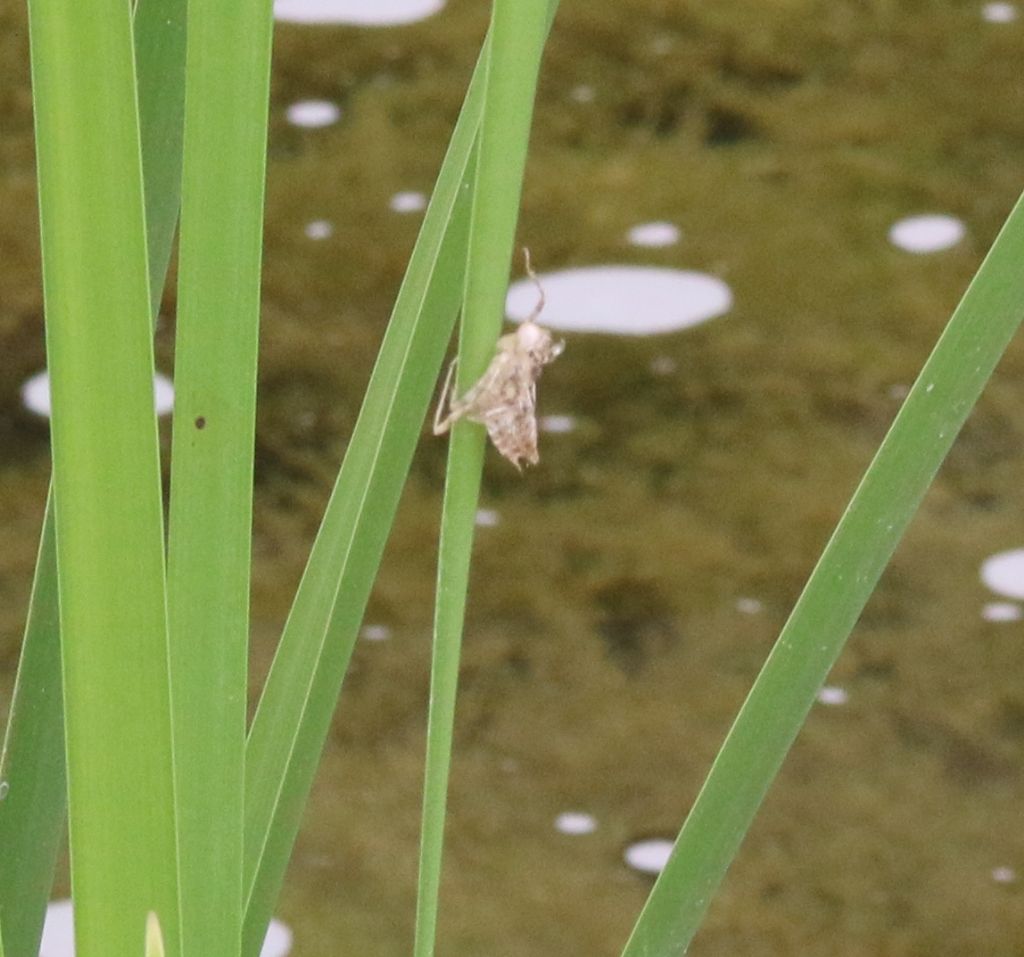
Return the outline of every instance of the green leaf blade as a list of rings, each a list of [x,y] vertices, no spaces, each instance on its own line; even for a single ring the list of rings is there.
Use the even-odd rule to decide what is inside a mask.
[[[483,373],[492,357],[503,319],[508,272],[518,216],[535,94],[543,48],[558,3],[545,0],[495,0],[490,34],[481,60],[486,63],[486,85],[479,147],[475,171],[456,394],[464,392]],[[436,943],[448,782],[450,770],[459,666],[475,520],[485,449],[483,427],[461,421],[452,428],[442,513],[435,612],[414,947],[415,957],[432,957]]]
[[[144,183],[150,292],[154,322],[158,314],[172,249],[180,202],[184,103],[185,95],[186,0],[137,0],[133,21],[140,132]]]
[[[52,418],[51,422],[73,887],[76,901],[76,938],[79,957],[137,957],[147,910],[177,915],[177,897],[171,768],[161,499],[155,413],[149,289],[130,11],[116,0],[94,0],[71,7],[48,0],[34,0],[30,7],[31,43]]]
[[[55,542],[51,491],[47,503],[22,650],[0,765],[0,786],[5,792],[0,804],[0,906],[7,951],[11,957],[37,957],[47,902],[62,838],[66,801],[63,716]]]
[[[938,469],[1024,316],[1024,197],[1011,214],[929,358],[840,521],[726,739],[627,944],[622,957],[673,957],[686,951],[714,894],[828,673]]]
[[[445,159],[385,335],[358,420],[297,593],[248,738],[246,756],[244,875],[246,910],[242,954],[256,955],[270,918],[367,601],[460,302],[469,214],[468,172],[479,122],[482,88],[477,69]]]
[[[10,801],[0,804],[0,844],[6,851],[0,858],[0,914],[6,923],[8,952],[13,957],[36,957],[62,833],[66,806],[66,782],[63,735],[63,710],[52,489],[47,499],[40,545],[15,688],[0,767],[0,780],[9,776],[19,781]],[[149,274],[154,318],[169,258],[178,213],[184,56],[184,0],[139,0],[135,8],[134,29],[148,238]]]
[[[175,354],[175,398],[168,556],[169,621],[181,880],[182,949],[185,953],[237,955],[241,947],[244,765],[254,438],[266,136],[272,18],[267,0],[253,0],[237,5],[194,5],[189,13],[178,305]]]

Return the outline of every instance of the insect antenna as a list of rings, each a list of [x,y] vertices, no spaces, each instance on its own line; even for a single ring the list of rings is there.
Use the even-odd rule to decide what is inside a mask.
[[[524,322],[530,323],[535,322],[542,312],[545,304],[545,296],[544,291],[537,276],[532,267],[529,248],[524,246],[523,251],[524,256],[526,273],[536,286],[539,294],[538,302],[534,309]]]

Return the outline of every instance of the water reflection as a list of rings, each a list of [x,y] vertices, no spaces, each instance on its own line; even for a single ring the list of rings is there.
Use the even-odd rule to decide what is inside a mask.
[[[982,9],[982,17],[985,21],[993,23],[1009,23],[1015,21],[1019,15],[1016,7],[1013,3],[1007,2],[991,2],[984,5]]]
[[[981,566],[980,575],[982,582],[990,589],[998,594],[1011,599],[1024,600],[1024,549],[1013,549],[996,554],[985,560]]]
[[[1003,622],[1020,620],[1024,616],[1024,612],[1021,607],[1010,602],[991,602],[985,604],[982,609],[982,619],[994,622]]]
[[[965,233],[965,227],[962,221],[953,216],[942,214],[928,214],[905,218],[894,224],[889,231],[889,239],[892,244],[906,251],[921,254],[941,251],[952,247],[961,241]]]
[[[631,843],[624,852],[623,857],[626,864],[633,869],[648,874],[656,875],[663,869],[669,858],[674,842],[667,838],[648,838]]]
[[[49,418],[51,414],[51,406],[48,374],[44,371],[31,377],[22,384],[21,396],[24,407],[39,416]],[[173,408],[174,392],[171,380],[158,372],[154,378],[154,398],[157,415],[165,415],[171,412]]]
[[[476,511],[475,524],[479,527],[494,527],[498,525],[500,521],[500,516],[498,512],[492,509],[481,508]]]
[[[40,948],[39,957],[73,957],[74,953],[73,915],[72,902],[68,900],[51,901],[47,909]],[[291,952],[293,937],[291,930],[279,920],[271,920],[259,957],[286,957]]]
[[[561,833],[569,835],[583,835],[593,833],[597,827],[597,821],[593,816],[584,812],[573,811],[559,814],[554,823],[555,829]]]
[[[304,230],[306,236],[311,239],[316,240],[321,240],[326,239],[333,235],[334,229],[333,224],[326,220],[314,220],[307,224]]]
[[[393,195],[389,202],[389,207],[394,211],[400,213],[410,213],[422,211],[426,208],[427,202],[427,198],[423,193],[414,191],[403,191]]]
[[[541,431],[548,433],[561,434],[569,433],[575,430],[576,426],[576,420],[573,416],[567,415],[547,415],[541,417],[538,424]]]
[[[848,703],[848,693],[844,688],[836,686],[826,686],[821,687],[816,696],[817,701],[822,704],[832,706],[838,706]]]
[[[385,641],[390,639],[392,633],[390,628],[382,624],[365,624],[361,630],[360,635],[364,640],[376,642]]]
[[[677,226],[671,223],[662,221],[656,221],[636,225],[627,232],[627,239],[630,244],[635,246],[653,248],[672,246],[681,239],[681,232]]]
[[[274,17],[278,21],[308,24],[344,24],[368,26],[389,26],[414,22],[429,17],[443,8],[445,0],[274,0]]]
[[[627,335],[646,335],[672,332],[691,327],[725,314],[732,307],[732,292],[722,280],[704,273],[656,267],[608,265],[577,268],[543,274],[539,277],[547,299],[541,321],[548,328],[577,332],[596,332]],[[536,307],[537,290],[529,279],[514,282],[509,290],[506,305],[508,316],[517,321],[525,320]]]
[[[760,600],[750,597],[739,597],[735,604],[736,610],[744,614],[751,615],[759,614],[763,609],[763,604]]]
[[[293,125],[306,128],[321,128],[334,124],[340,119],[341,109],[337,104],[328,100],[313,99],[298,101],[288,106],[286,112],[287,120]]]

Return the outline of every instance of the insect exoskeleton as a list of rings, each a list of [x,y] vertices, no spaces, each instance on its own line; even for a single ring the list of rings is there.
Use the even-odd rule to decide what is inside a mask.
[[[563,340],[555,340],[549,330],[538,325],[532,316],[529,320],[524,321],[514,333],[504,337],[499,342],[509,339],[514,338],[516,347],[526,352],[539,367],[551,362],[564,351],[565,344]]]
[[[544,292],[530,264],[529,250],[524,249],[527,273],[537,286],[539,293],[538,305],[516,331],[502,336],[496,344],[495,354],[483,375],[460,398],[450,394],[452,375],[457,359],[449,367],[433,425],[434,435],[442,434],[462,418],[484,425],[495,447],[521,471],[520,459],[532,464],[538,463],[536,408],[536,382],[544,366],[559,356],[564,350],[564,342],[553,338],[552,333],[535,322],[544,306]],[[446,398],[448,402],[448,414],[444,415]]]

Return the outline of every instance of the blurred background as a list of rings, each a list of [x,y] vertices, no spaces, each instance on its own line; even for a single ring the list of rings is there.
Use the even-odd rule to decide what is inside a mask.
[[[674,837],[746,692],[903,397],[1024,184],[1024,12],[1012,3],[945,0],[562,1],[542,70],[518,241],[529,246],[567,350],[540,382],[541,465],[521,476],[491,449],[487,456],[467,625],[440,922],[440,951],[452,957],[618,955],[651,885],[665,841]],[[1024,510],[1024,350],[1011,345],[830,677],[690,952],[698,957],[756,955],[1019,956],[1024,946]],[[348,437],[490,13],[483,0],[278,0],[271,107],[256,478],[251,691],[260,688]],[[406,955],[411,947],[437,528],[447,442],[425,431],[343,695],[277,915],[294,930],[294,957]],[[45,367],[26,20],[20,2],[0,0],[0,714],[9,703],[48,479],[48,428],[24,386]],[[157,334],[157,368],[173,380],[174,282],[171,276]],[[535,293],[514,286],[509,311],[522,317]]]

